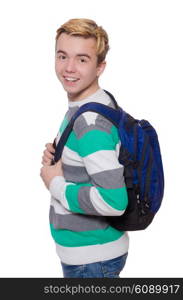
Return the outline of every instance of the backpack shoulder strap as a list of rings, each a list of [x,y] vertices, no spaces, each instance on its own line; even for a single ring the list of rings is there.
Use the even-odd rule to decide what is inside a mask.
[[[113,95],[109,92],[106,90],[104,90],[105,93],[109,95],[109,96],[113,102],[115,106],[115,109],[119,109],[121,107],[119,107],[117,102]]]

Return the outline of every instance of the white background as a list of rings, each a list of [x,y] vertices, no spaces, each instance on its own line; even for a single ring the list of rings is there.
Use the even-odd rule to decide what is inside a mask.
[[[0,277],[62,277],[62,272],[60,264],[50,232],[48,215],[50,196],[40,178],[41,158],[45,143],[54,140],[67,107],[67,97],[54,73],[54,50],[56,29],[70,18],[91,18],[104,27],[109,35],[111,48],[107,57],[108,65],[100,80],[100,85],[114,94],[120,105],[136,118],[146,118],[154,125],[158,133],[161,147],[165,173],[165,194],[161,208],[149,228],[143,231],[130,233],[130,243],[129,256],[121,277],[182,277],[183,273],[182,245],[183,207],[182,176],[183,172],[182,129],[183,69],[183,1],[173,0],[141,0],[89,1],[85,0],[53,1],[40,0],[32,1],[5,1],[0,2],[0,97],[1,101],[0,118],[0,134],[1,138],[0,159]]]

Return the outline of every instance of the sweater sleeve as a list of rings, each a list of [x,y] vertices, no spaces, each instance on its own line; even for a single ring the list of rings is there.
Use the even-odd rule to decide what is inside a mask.
[[[77,145],[77,152],[82,159],[87,172],[90,178],[90,183],[76,183],[66,182],[63,176],[57,176],[52,179],[49,189],[52,196],[58,200],[66,209],[74,213],[84,214],[89,215],[118,216],[123,214],[127,206],[128,202],[127,192],[124,180],[123,172],[124,170],[123,166],[119,163],[116,149],[119,147],[119,139],[116,128],[108,121],[108,123],[99,122],[94,124],[89,125],[82,121],[83,116],[81,116],[75,121],[74,133],[76,137]],[[96,113],[92,113],[93,117]]]

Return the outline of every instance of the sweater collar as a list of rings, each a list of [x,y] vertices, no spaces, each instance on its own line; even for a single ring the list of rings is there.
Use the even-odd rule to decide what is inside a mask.
[[[110,97],[105,93],[103,89],[99,88],[95,93],[84,99],[79,101],[69,101],[68,99],[68,104],[69,108],[74,107],[79,107],[87,103],[92,102],[96,102],[101,103],[107,105],[108,105],[110,101]]]

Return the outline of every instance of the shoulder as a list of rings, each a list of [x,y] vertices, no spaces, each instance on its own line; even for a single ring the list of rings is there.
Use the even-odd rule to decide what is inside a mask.
[[[112,122],[111,122],[107,119],[101,115],[95,112],[88,111],[79,116],[75,121],[73,129],[78,139],[79,138],[80,138],[86,133],[93,130],[96,130],[108,133],[110,134],[111,132],[112,127],[114,126]]]

